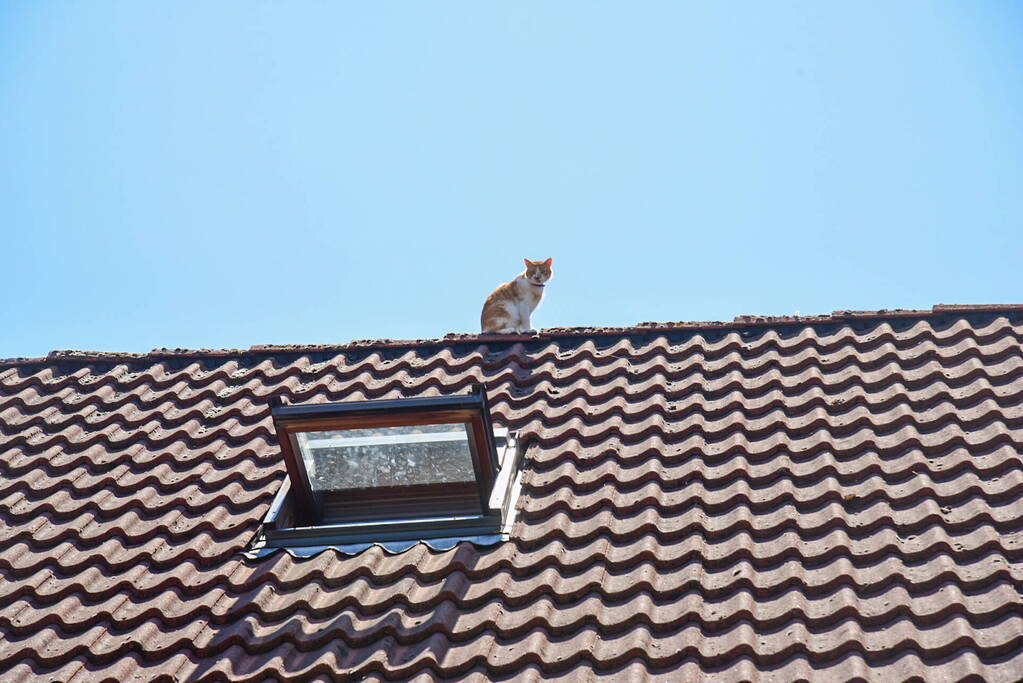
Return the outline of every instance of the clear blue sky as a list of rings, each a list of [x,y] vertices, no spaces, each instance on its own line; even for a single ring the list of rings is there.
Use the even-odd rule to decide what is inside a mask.
[[[490,289],[518,273],[522,258],[554,258],[555,276],[533,321],[537,326],[612,325],[857,308],[928,307],[935,303],[1023,302],[1023,6],[1013,2],[740,3],[462,2],[23,2],[0,3],[0,225],[3,249],[0,357],[44,354],[54,348],[143,351],[156,347],[246,347],[262,343],[342,343],[354,338],[421,338],[477,329],[480,305]]]

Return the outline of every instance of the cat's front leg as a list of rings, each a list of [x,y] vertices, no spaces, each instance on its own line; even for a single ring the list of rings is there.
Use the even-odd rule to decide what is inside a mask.
[[[537,330],[531,327],[528,316],[520,326],[518,330],[519,334],[524,334],[535,335],[539,334]]]
[[[533,329],[530,322],[531,316],[531,311],[525,303],[520,307],[518,319],[519,325],[517,331],[521,334],[525,334],[534,335],[538,334],[537,330]]]

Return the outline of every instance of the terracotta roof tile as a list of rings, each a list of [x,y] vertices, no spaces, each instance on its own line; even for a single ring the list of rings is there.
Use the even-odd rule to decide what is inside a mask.
[[[324,678],[518,680],[690,679],[905,678],[1016,680],[1023,664],[1023,387],[1023,306],[935,306],[931,311],[840,311],[824,316],[739,316],[732,322],[647,324],[626,328],[559,328],[531,337],[452,335],[440,340],[361,341],[343,345],[253,347],[246,350],[156,350],[147,354],[58,351],[45,358],[0,361],[0,669],[14,679],[93,680]],[[375,546],[353,557],[327,551],[303,559],[281,552],[255,560],[242,555],[285,474],[267,409],[269,396],[282,395],[297,403],[443,394],[461,390],[485,380],[495,420],[524,434],[527,461],[511,540],[489,548],[463,543],[443,552],[419,545],[394,555]]]

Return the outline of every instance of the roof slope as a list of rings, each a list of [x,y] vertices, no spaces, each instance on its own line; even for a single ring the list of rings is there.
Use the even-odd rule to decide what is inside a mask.
[[[122,681],[153,678],[365,676],[394,679],[472,674],[487,678],[675,673],[784,680],[829,675],[893,681],[933,666],[928,678],[1013,680],[1023,668],[1023,353],[1023,306],[931,310],[601,330],[552,330],[535,340],[464,337],[428,342],[359,343],[338,347],[262,347],[246,351],[127,354],[64,353],[0,364],[0,669],[15,680],[35,675],[63,681],[111,675]],[[478,379],[487,382],[495,419],[530,438],[518,519],[510,542],[435,552],[421,545],[392,556],[376,546],[354,557],[329,551],[304,559],[283,552],[255,561],[241,555],[284,476],[269,418],[268,395],[282,393],[296,402],[430,395],[462,390]]]

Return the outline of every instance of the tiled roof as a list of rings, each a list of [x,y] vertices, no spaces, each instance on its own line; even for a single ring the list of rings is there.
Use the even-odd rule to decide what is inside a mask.
[[[1023,670],[1023,353],[1023,305],[855,313],[799,318],[740,318],[733,322],[547,330],[537,339],[454,335],[442,340],[218,351],[158,351],[142,355],[71,352],[0,362],[0,673],[6,680],[149,679],[361,677],[395,679],[472,675],[482,679],[647,676],[689,681],[714,672],[724,678],[897,680],[917,673],[931,679],[1017,680]],[[293,403],[429,395],[463,390],[476,380],[486,381],[496,422],[519,431],[529,442],[518,518],[509,541],[485,548],[464,543],[444,552],[418,546],[392,556],[377,546],[352,557],[328,551],[303,559],[281,552],[256,560],[242,555],[285,474],[266,405],[271,394],[285,394]]]

